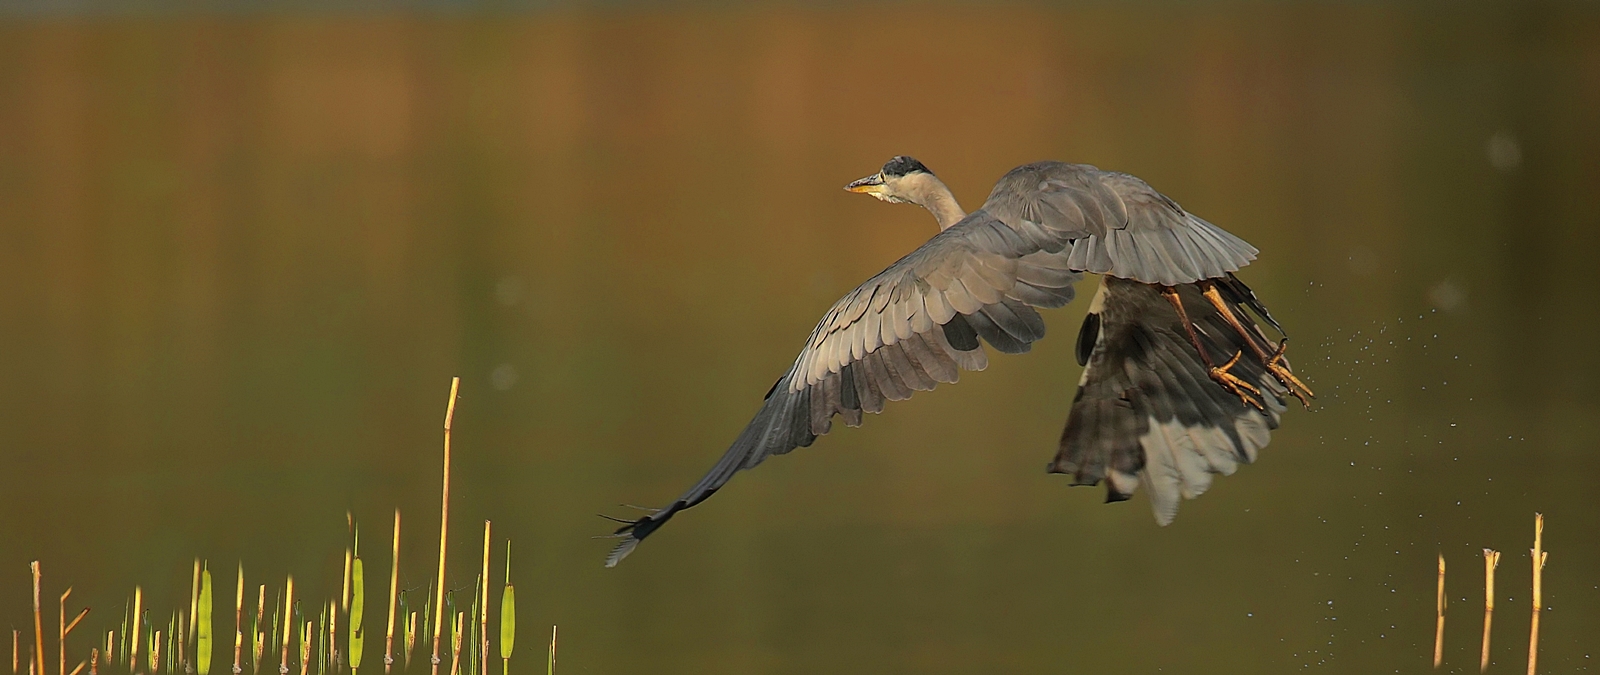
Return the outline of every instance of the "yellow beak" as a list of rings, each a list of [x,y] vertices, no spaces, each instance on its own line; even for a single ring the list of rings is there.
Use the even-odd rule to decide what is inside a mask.
[[[846,190],[854,193],[871,194],[876,194],[882,191],[884,182],[881,172],[854,181],[845,186]]]

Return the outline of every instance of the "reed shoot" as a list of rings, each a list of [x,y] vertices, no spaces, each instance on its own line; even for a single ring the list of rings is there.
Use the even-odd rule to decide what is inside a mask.
[[[197,672],[201,675],[209,675],[212,657],[213,644],[212,625],[213,595],[211,574],[208,569],[202,568],[200,588],[195,613],[191,615],[191,625],[195,626],[196,645],[194,653]]]
[[[352,673],[356,673],[361,665],[364,645],[364,634],[363,630],[365,599],[364,587],[364,567],[361,559],[358,554],[352,558],[351,577],[352,587],[347,621],[349,633],[347,645],[348,655],[347,659]]]
[[[509,675],[509,661],[513,652],[515,637],[515,589],[510,580],[510,541],[508,540],[505,566],[506,570],[506,580],[502,595],[500,634],[500,656],[503,666],[503,675]]]

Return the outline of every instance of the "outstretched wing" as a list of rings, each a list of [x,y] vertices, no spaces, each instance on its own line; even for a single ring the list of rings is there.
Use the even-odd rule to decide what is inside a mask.
[[[1080,274],[1069,269],[1065,250],[1046,251],[981,209],[943,232],[836,302],[813,331],[790,369],[775,383],[757,414],[709,472],[668,506],[621,527],[616,534],[622,539],[607,558],[607,566],[614,566],[642,540],[678,512],[704,501],[742,470],[752,468],[769,457],[807,446],[830,429],[834,415],[842,416],[848,426],[860,425],[863,413],[881,412],[885,401],[908,399],[913,393],[956,381],[960,370],[982,370],[988,364],[979,339],[1006,353],[1024,352],[1045,334],[1045,326],[1034,307],[1055,308],[1070,303]]]
[[[1074,484],[1089,485],[1107,481],[1107,501],[1125,500],[1142,484],[1147,487],[1157,522],[1165,526],[1174,518],[1181,498],[1195,498],[1209,487],[1213,474],[1231,475],[1238,465],[1252,462],[1269,441],[1283,411],[1286,389],[1251,356],[1248,346],[1191,284],[1177,288],[1208,354],[1225,359],[1242,350],[1245,355],[1229,371],[1264,392],[1265,411],[1255,409],[1210,380],[1174,309],[1153,286],[1106,277],[1093,302],[1080,343],[1093,346],[1062,436],[1060,450],[1048,470],[1073,476]],[[1236,313],[1265,343],[1266,339],[1234,302]],[[1254,296],[1235,279],[1242,292]]]
[[[1222,277],[1245,266],[1255,258],[1257,250],[1245,241],[1188,212],[1135,176],[1101,170],[1089,165],[1042,162],[1017,167],[999,180],[983,208],[1047,251],[1068,248],[1070,268],[1154,284],[1175,285]]]

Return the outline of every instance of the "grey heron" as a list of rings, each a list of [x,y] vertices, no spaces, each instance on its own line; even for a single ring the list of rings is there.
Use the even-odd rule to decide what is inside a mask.
[[[916,159],[901,155],[845,189],[895,203],[916,204],[931,212],[942,229],[925,243],[836,302],[812,332],[798,357],[768,392],[759,411],[710,471],[671,504],[622,523],[606,565],[613,566],[674,515],[709,498],[738,472],[812,442],[830,431],[834,415],[857,427],[864,413],[880,413],[886,401],[900,400],[988,365],[982,342],[1003,353],[1025,353],[1046,331],[1037,309],[1061,308],[1075,297],[1074,285],[1087,272],[1103,276],[1078,338],[1076,358],[1085,367],[1050,472],[1070,475],[1075,485],[1107,484],[1107,501],[1125,501],[1143,482],[1160,525],[1172,521],[1180,498],[1198,497],[1216,474],[1230,474],[1266,445],[1290,395],[1305,403],[1312,392],[1293,374],[1285,356],[1286,336],[1273,345],[1245,308],[1284,334],[1255,294],[1232,274],[1255,259],[1255,247],[1188,212],[1138,178],[1085,165],[1043,161],[1014,168],[999,180],[981,208],[967,214],[944,183]]]

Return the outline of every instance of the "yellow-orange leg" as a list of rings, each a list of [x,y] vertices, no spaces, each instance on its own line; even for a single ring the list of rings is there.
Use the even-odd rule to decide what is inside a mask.
[[[1288,340],[1284,338],[1279,342],[1274,352],[1270,356],[1257,341],[1259,335],[1253,335],[1238,319],[1231,307],[1222,299],[1213,282],[1199,282],[1204,296],[1216,308],[1227,323],[1242,336],[1267,370],[1295,396],[1309,410],[1308,397],[1315,398],[1314,392],[1294,375],[1283,362]]]
[[[1242,351],[1235,354],[1229,361],[1219,368],[1213,363],[1202,344],[1194,327],[1189,319],[1175,288],[1168,286],[1161,286],[1161,293],[1175,309],[1190,340],[1208,371],[1208,376],[1224,388],[1239,397],[1241,401],[1260,410],[1265,410],[1259,398],[1263,395],[1256,387],[1228,372],[1242,356]]]

